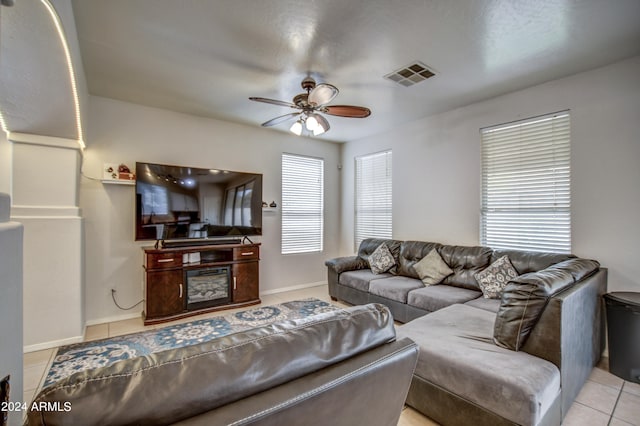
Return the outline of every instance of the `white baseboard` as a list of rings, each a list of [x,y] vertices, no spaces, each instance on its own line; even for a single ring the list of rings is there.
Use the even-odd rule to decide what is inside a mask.
[[[106,317],[90,320],[85,322],[85,327],[107,323],[132,319],[141,317],[141,311],[136,313],[129,313],[125,314]]]
[[[66,345],[82,342],[84,340],[82,336],[74,336],[74,337],[52,341],[40,343],[32,345],[28,345],[23,347],[23,352],[26,353],[31,352],[53,348]]]
[[[321,281],[319,282],[309,283],[292,286],[275,289],[271,290],[267,290],[260,293],[262,295],[266,295],[275,294],[303,289],[320,286],[327,285],[327,281]]]
[[[107,323],[137,318],[141,317],[141,311],[136,313],[129,313],[120,315],[105,317],[89,320],[85,322],[85,327]],[[259,294],[261,295],[266,295],[275,294],[298,290],[327,285],[327,281],[316,282],[308,283],[264,291]]]

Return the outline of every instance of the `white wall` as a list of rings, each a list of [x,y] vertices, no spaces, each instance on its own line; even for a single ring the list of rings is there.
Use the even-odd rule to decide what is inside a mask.
[[[413,122],[387,133],[347,143],[343,147],[343,174],[341,254],[353,253],[353,177],[355,156],[391,148],[393,152],[393,238],[435,241],[465,245],[479,244],[480,175],[480,128],[566,109],[571,109],[572,176],[572,251],[579,256],[596,259],[609,269],[609,291],[640,291],[640,227],[638,220],[640,213],[640,56],[625,61],[502,96]]]
[[[289,287],[327,281],[324,260],[337,255],[339,242],[339,162],[340,146],[334,143],[292,136],[276,131],[191,116],[99,97],[91,97],[89,120],[91,125],[88,132],[83,171],[88,176],[101,179],[103,163],[124,163],[134,169],[136,161],[263,173],[263,199],[268,202],[275,200],[280,206],[281,174],[281,156],[283,152],[320,157],[325,159],[325,248],[323,253],[284,256],[280,254],[280,210],[263,214],[263,236],[255,239],[261,241],[260,292],[268,292]],[[131,305],[142,298],[142,252],[140,248],[151,243],[134,243],[134,187],[128,186],[108,185],[83,177],[80,186],[80,202],[85,220],[85,301],[87,322],[91,324],[139,313],[142,307],[124,313],[112,303],[110,289],[115,287],[120,305]]]
[[[10,142],[8,142],[5,132],[0,130],[0,192],[11,194],[11,185],[12,163],[12,146]]]

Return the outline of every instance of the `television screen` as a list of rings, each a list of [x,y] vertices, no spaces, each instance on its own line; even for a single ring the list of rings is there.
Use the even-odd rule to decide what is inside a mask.
[[[237,237],[262,234],[262,174],[136,162],[136,240],[164,240],[219,237]]]

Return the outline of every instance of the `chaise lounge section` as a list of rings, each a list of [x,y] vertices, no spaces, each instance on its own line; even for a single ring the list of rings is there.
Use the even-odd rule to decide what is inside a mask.
[[[607,291],[607,270],[594,261],[567,254],[543,253],[447,245],[431,242],[368,239],[361,243],[357,256],[327,260],[329,288],[331,297],[355,304],[378,302],[389,307],[396,320],[405,324],[399,326],[398,336],[412,338],[421,349],[407,400],[408,404],[443,425],[477,424],[482,425],[559,425],[600,357],[604,347],[602,295]],[[432,283],[435,277],[423,273],[427,255],[439,258],[448,268],[447,275],[435,284],[425,285],[423,280]],[[384,272],[372,270],[372,258],[383,243],[391,254],[393,266]],[[504,262],[505,255],[515,271],[510,278],[487,274],[497,263]],[[500,290],[490,299],[492,284],[480,286],[478,280],[488,277],[493,280],[504,279]]]

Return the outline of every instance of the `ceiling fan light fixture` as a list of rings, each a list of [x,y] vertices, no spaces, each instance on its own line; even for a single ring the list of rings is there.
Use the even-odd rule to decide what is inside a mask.
[[[290,127],[290,131],[298,136],[300,136],[302,133],[303,125],[302,127],[302,122],[301,120],[297,120],[297,121],[293,123],[294,124]]]
[[[319,124],[317,119],[316,118],[315,114],[310,114],[307,118],[305,122],[306,126],[306,129],[311,132],[315,132],[315,131],[318,127]]]

